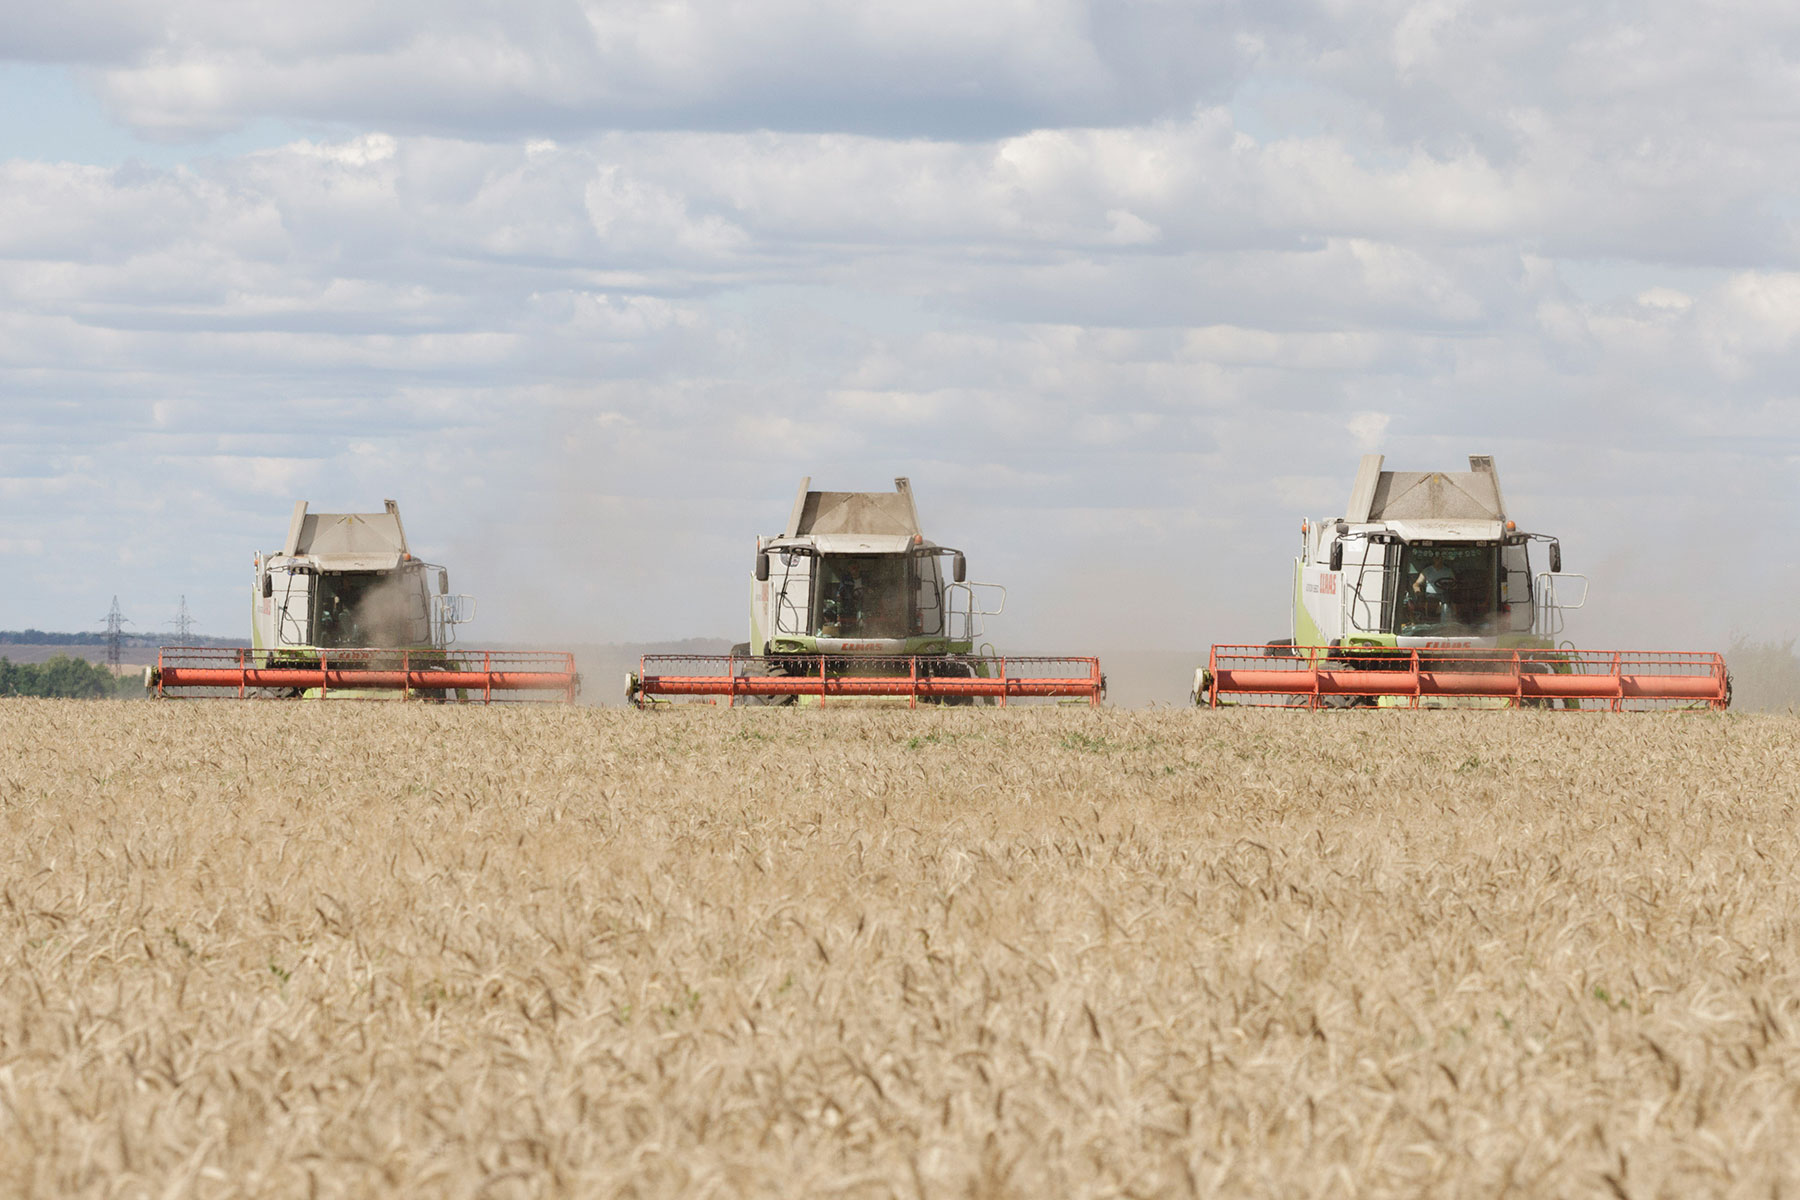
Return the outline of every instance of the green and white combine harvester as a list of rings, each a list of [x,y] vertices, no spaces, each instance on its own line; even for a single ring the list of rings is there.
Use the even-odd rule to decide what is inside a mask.
[[[454,646],[456,627],[474,617],[473,598],[450,593],[447,569],[414,557],[408,546],[397,503],[388,499],[381,513],[312,513],[304,500],[296,503],[282,551],[255,558],[252,596],[251,647],[163,647],[145,682],[156,695],[231,693],[241,697],[474,700],[485,702],[528,695],[573,701],[579,685],[571,654],[562,652],[469,650]]]
[[[1105,686],[1096,658],[1006,657],[981,644],[983,618],[1000,614],[1007,594],[999,585],[968,582],[964,553],[924,538],[908,479],[896,479],[893,492],[811,491],[809,478],[802,480],[783,533],[757,540],[750,590],[750,639],[724,656],[647,655],[627,681],[627,698],[641,706],[676,697],[723,697],[730,703],[820,703],[835,697],[884,697],[951,704],[998,703],[1020,698],[1080,698],[1098,704]]]
[[[1719,654],[1675,651],[1593,651],[1558,642],[1569,610],[1583,607],[1587,590],[1586,577],[1562,572],[1561,546],[1555,537],[1521,531],[1508,516],[1492,457],[1471,455],[1467,472],[1402,472],[1383,470],[1383,455],[1365,455],[1344,517],[1302,523],[1302,546],[1294,567],[1291,637],[1267,644],[1214,645],[1207,665],[1197,669],[1192,697],[1196,704],[1362,708],[1524,707],[1617,711],[1656,708],[1726,708],[1730,697],[1729,677]],[[1534,562],[1533,549],[1544,551],[1542,572]]]

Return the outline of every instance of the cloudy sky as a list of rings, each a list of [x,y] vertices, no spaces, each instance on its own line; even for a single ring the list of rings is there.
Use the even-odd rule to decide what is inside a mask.
[[[480,602],[468,640],[741,636],[753,539],[782,525],[798,478],[852,490],[912,477],[927,531],[1012,592],[998,642],[1054,649],[1187,647],[1283,634],[1298,518],[1342,512],[1359,453],[1380,449],[1397,469],[1460,468],[1469,452],[1493,454],[1520,526],[1556,534],[1594,589],[1577,630],[1587,643],[1713,648],[1733,636],[1789,636],[1800,572],[1787,522],[1800,503],[1800,20],[1767,3],[994,0],[865,5],[798,0],[320,0],[304,5],[217,0],[0,0],[0,628],[93,629],[115,593],[139,630],[164,629],[183,593],[206,633],[244,633],[252,553],[278,546],[294,499],[337,510],[400,500],[413,542]]]

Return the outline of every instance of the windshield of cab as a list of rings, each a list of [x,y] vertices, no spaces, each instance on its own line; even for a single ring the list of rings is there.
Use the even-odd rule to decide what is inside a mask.
[[[401,647],[426,644],[430,641],[429,615],[420,574],[385,572],[326,573],[319,576],[315,591],[316,645],[323,647]]]
[[[1417,542],[1404,545],[1398,577],[1397,633],[1402,636],[1465,635],[1491,631],[1501,619],[1501,576],[1498,545],[1492,543],[1456,544]]]
[[[815,636],[840,638],[904,638],[913,633],[917,618],[914,605],[915,579],[911,555],[882,554],[878,555],[822,555],[819,559],[817,599],[815,609]]]

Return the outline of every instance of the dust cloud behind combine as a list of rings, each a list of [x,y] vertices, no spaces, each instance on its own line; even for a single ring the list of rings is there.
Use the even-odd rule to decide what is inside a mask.
[[[1756,642],[1740,639],[1732,644],[1725,654],[1733,685],[1732,705],[1735,710],[1750,712],[1793,712],[1800,708],[1800,658],[1795,655],[1793,638],[1783,642]]]
[[[1772,1194],[1800,1185],[1793,1080],[1800,1071],[1800,811],[1796,718],[1508,713],[745,712],[220,703],[109,705],[0,701],[0,866],[9,881],[0,911],[0,1174],[15,1195],[439,1194],[1178,1195]]]

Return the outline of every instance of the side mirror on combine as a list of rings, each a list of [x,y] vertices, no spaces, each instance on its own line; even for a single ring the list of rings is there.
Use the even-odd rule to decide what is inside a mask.
[[[1555,573],[1562,573],[1562,556],[1559,542],[1554,541],[1550,543],[1549,556],[1550,572]]]
[[[959,551],[954,554],[952,567],[953,581],[957,583],[963,583],[966,579],[966,559],[964,554]]]
[[[449,595],[448,578],[447,571],[440,571],[438,578],[438,591],[439,595]]]
[[[1341,571],[1343,566],[1343,545],[1341,541],[1334,539],[1331,545],[1329,557],[1329,566],[1332,571]]]
[[[262,584],[261,593],[264,599],[272,598],[273,590],[272,576],[266,572],[262,577]]]
[[[758,582],[765,582],[769,579],[770,573],[769,555],[766,551],[757,553],[755,564],[755,577]]]

